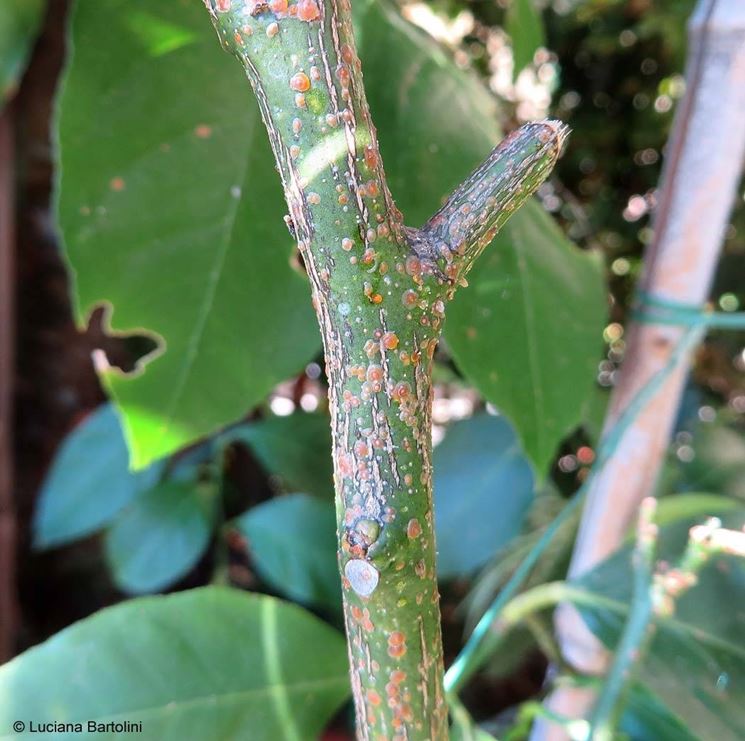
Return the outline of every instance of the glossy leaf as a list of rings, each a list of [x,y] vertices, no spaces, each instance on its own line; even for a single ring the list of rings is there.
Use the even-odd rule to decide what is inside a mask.
[[[225,433],[224,439],[230,441],[240,440],[248,445],[269,473],[279,476],[285,488],[291,491],[303,491],[327,498],[333,495],[333,473],[332,469],[330,419],[326,414],[295,413],[287,416],[271,416],[259,421],[241,425]]]
[[[140,492],[154,484],[161,473],[162,465],[156,464],[141,473],[131,473],[128,468],[128,453],[117,414],[111,405],[104,405],[92,413],[68,435],[57,454],[43,486],[33,522],[34,544],[38,549],[60,545],[95,532],[107,524]]]
[[[318,737],[323,727],[350,692],[343,636],[300,608],[266,596],[250,595],[234,590],[213,587],[162,597],[141,598],[110,608],[76,624],[0,668],[0,732],[7,739],[14,720],[42,722],[106,722],[142,722],[142,732],[134,735],[143,741],[181,741],[185,739],[251,739],[255,741],[301,741]],[[80,733],[53,734],[57,740],[80,738]],[[96,738],[120,738],[122,734],[98,733]]]
[[[745,736],[745,720],[741,711],[745,703],[745,588],[745,563],[732,557],[716,558],[702,571],[697,584],[678,601],[675,614],[672,619],[660,619],[649,653],[643,663],[638,677],[674,715],[683,720],[689,731],[705,739],[736,740]],[[580,580],[582,585],[603,596],[611,598],[621,606],[628,605],[631,595],[630,546],[621,550]],[[624,611],[580,608],[589,626],[608,647],[614,646],[623,627]],[[661,530],[659,558],[673,564],[683,549],[691,522],[680,521]],[[728,527],[740,528],[745,520],[745,511],[722,516]]]
[[[105,543],[106,556],[116,583],[123,590],[132,593],[143,593],[159,591],[185,575],[197,562],[208,544],[211,530],[213,502],[205,501],[204,493],[194,484],[170,481],[140,494],[116,520],[106,534]]]
[[[323,501],[310,495],[297,493],[275,498],[253,508],[234,522],[248,540],[249,549],[260,575],[274,588],[283,594],[299,602],[338,609],[341,605],[341,590],[336,555],[337,549],[334,507],[331,501]]]
[[[513,537],[520,532],[526,514],[533,500],[533,475],[529,464],[523,455],[512,428],[504,418],[480,414],[469,419],[451,424],[444,440],[434,450],[434,488],[436,532],[438,555],[438,573],[441,578],[449,578],[468,574],[484,564]]]
[[[301,368],[319,350],[320,342],[305,279],[290,267],[291,241],[282,219],[285,208],[267,139],[255,100],[237,63],[221,50],[202,4],[172,0],[109,0],[103,3],[76,2],[71,22],[71,56],[61,88],[57,120],[59,165],[58,218],[74,279],[75,315],[82,326],[95,305],[107,305],[112,331],[149,335],[159,340],[161,353],[151,356],[129,377],[111,368],[103,373],[103,381],[121,409],[134,466],[139,467],[238,418],[256,404],[279,381]]]
[[[562,235],[550,217],[534,203],[529,203],[509,221],[506,227],[482,256],[469,277],[470,287],[459,294],[450,309],[446,330],[447,341],[458,365],[486,397],[514,422],[524,449],[542,477],[561,440],[583,421],[583,404],[594,392],[596,366],[606,314],[604,293],[600,279],[600,265],[593,255],[577,251]]]
[[[541,16],[535,5],[534,0],[511,0],[505,19],[505,30],[511,38],[514,62],[514,76],[532,62],[536,51],[545,44],[543,24]]]
[[[46,0],[4,0],[0,4],[0,106],[14,94],[20,78],[25,70],[29,57],[46,9]]]

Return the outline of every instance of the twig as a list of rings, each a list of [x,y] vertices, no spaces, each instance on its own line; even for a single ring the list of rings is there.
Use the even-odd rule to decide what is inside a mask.
[[[615,716],[621,696],[631,677],[631,668],[638,660],[643,650],[642,646],[649,638],[654,607],[652,587],[657,529],[653,522],[656,505],[656,499],[646,498],[640,508],[636,544],[633,556],[633,590],[630,611],[622,634],[617,646],[613,662],[603,684],[590,720],[591,738],[595,741],[611,741],[615,726]]]

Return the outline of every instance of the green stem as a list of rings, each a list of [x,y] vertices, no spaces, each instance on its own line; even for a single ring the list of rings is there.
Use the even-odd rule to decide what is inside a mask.
[[[633,557],[633,583],[632,600],[628,617],[616,648],[613,662],[603,683],[590,719],[590,737],[596,741],[610,741],[613,737],[618,709],[625,689],[630,681],[633,667],[638,661],[651,635],[654,616],[654,603],[652,587],[656,538],[656,529],[652,522],[655,499],[644,500],[640,511],[637,541]]]
[[[557,533],[581,504],[593,478],[597,475],[616,448],[624,433],[635,420],[640,411],[656,393],[684,355],[699,341],[702,334],[702,327],[691,327],[683,334],[665,366],[658,371],[637,393],[611,429],[605,432],[599,447],[596,462],[590,474],[571,500],[547,528],[480,620],[463,648],[445,675],[445,686],[448,693],[457,693],[472,675],[482,666],[486,658],[494,649],[494,637],[490,629],[529,576],[532,570]]]
[[[463,648],[445,675],[445,688],[448,693],[457,693],[474,673],[482,666],[486,657],[494,651],[498,638],[492,627],[500,615],[504,618],[506,611],[517,599],[516,594],[530,574],[535,565],[556,534],[578,509],[583,497],[578,493],[549,525],[531,550],[479,621]]]
[[[443,669],[431,491],[431,360],[441,333],[446,305],[477,254],[484,248],[487,235],[467,227],[455,251],[442,248],[433,231],[406,228],[389,192],[356,52],[349,0],[271,0],[206,0],[222,45],[240,60],[253,87],[272,146],[289,210],[287,220],[305,262],[324,345],[332,424],[339,556],[358,737],[416,741],[447,739],[447,710],[443,689]],[[566,130],[556,123],[526,126],[493,152],[488,162],[449,203],[489,224],[489,234],[539,186],[558,157]]]

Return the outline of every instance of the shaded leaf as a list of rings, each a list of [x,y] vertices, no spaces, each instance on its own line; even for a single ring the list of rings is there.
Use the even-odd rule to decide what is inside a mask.
[[[350,692],[343,636],[300,608],[276,599],[212,587],[161,597],[136,599],[103,611],[68,628],[0,668],[0,738],[15,738],[9,734],[13,721],[22,718],[37,722],[142,721],[143,730],[135,735],[144,741],[180,741],[187,739],[274,741],[281,739],[296,741],[317,738],[324,725]],[[59,732],[54,739],[76,739],[80,734]],[[121,734],[99,733],[96,738],[119,738]]]
[[[33,44],[41,25],[46,8],[46,0],[4,0],[0,5],[0,106],[14,94],[20,78],[25,70]]]
[[[275,498],[253,508],[237,519],[235,523],[248,540],[253,560],[261,576],[274,588],[291,598],[300,602],[338,609],[341,605],[341,588],[336,556],[337,549],[334,507],[332,503],[309,495],[296,493]]]
[[[120,588],[131,593],[156,592],[168,586],[190,571],[202,555],[209,541],[212,522],[211,502],[206,502],[203,494],[195,484],[171,481],[159,485],[141,494],[115,521],[106,534],[105,543],[106,556],[115,581]]]
[[[511,0],[505,19],[505,30],[511,39],[514,59],[514,76],[531,63],[538,48],[545,45],[545,35],[541,15],[534,4],[534,0]]]
[[[104,405],[92,413],[69,434],[58,451],[43,486],[33,521],[34,544],[38,549],[60,545],[95,532],[110,522],[139,492],[152,486],[161,474],[162,464],[156,464],[141,473],[131,473],[128,468],[128,453],[117,414],[111,405]]]
[[[229,441],[239,440],[249,445],[268,472],[281,478],[286,489],[293,491],[302,491],[328,498],[333,492],[332,446],[331,442],[330,421],[329,415],[296,413],[288,416],[271,416],[259,421],[241,425],[225,433],[223,439]]]
[[[71,23],[71,57],[61,86],[57,120],[60,177],[57,214],[74,279],[74,306],[78,325],[84,325],[91,310],[102,302],[111,309],[108,318],[114,331],[154,336],[164,352],[147,360],[136,374],[124,375],[112,369],[103,373],[104,384],[121,409],[134,467],[139,467],[240,417],[264,397],[275,384],[298,370],[318,351],[320,343],[305,279],[290,268],[291,241],[283,222],[285,208],[270,149],[255,100],[237,63],[221,49],[202,4],[163,0],[109,0],[105,3],[76,2]]]
[[[438,574],[442,579],[468,574],[485,563],[512,538],[520,532],[526,514],[533,500],[533,478],[531,469],[508,422],[503,418],[480,414],[469,419],[451,424],[443,441],[434,450],[434,488],[436,535],[438,552]]]

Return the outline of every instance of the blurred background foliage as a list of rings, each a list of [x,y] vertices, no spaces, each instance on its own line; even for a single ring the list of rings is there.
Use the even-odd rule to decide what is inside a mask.
[[[329,432],[322,361],[302,277],[281,219],[284,210],[263,134],[245,138],[257,115],[238,68],[216,45],[201,4],[113,2],[103,11],[81,0],[71,20],[72,3],[17,1],[0,8],[0,82],[16,131],[19,239],[17,252],[16,507],[20,532],[18,650],[34,645],[73,622],[133,595],[226,584],[299,603],[336,628],[341,626],[335,554]],[[501,130],[550,114],[573,128],[566,153],[538,198],[553,221],[531,206],[493,244],[450,317],[435,371],[435,490],[446,657],[450,661],[499,589],[590,469],[606,403],[624,355],[624,326],[645,246],[675,105],[684,93],[685,26],[692,0],[514,0],[388,4],[359,0],[356,18],[368,89],[394,194],[413,224],[421,221],[487,151]],[[742,690],[742,570],[729,563],[702,579],[704,592],[681,609],[681,632],[660,642],[629,702],[621,727],[632,738],[725,737],[744,723],[733,709]],[[678,530],[707,515],[723,514],[741,526],[745,509],[745,356],[742,333],[711,333],[697,354],[660,486],[673,554]],[[530,701],[539,696],[548,661],[557,659],[548,610],[513,631],[462,695],[471,714],[492,732],[522,739]],[[745,191],[740,186],[711,300],[719,311],[737,311],[745,302]],[[577,522],[569,522],[531,576],[530,586],[564,578]],[[629,593],[628,552],[621,552],[595,575],[590,587],[622,603]],[[323,627],[284,612],[282,618],[322,643],[334,657],[343,649]],[[320,729],[346,695],[335,689],[303,722]],[[224,250],[228,273],[203,294],[214,266],[205,247],[216,243]],[[620,628],[612,615],[598,612],[587,617],[597,634],[612,643]],[[195,617],[233,609],[233,598],[217,591],[206,609],[195,596]],[[165,337],[168,348],[133,379],[128,374]],[[349,707],[334,720],[328,737],[349,737]],[[684,698],[675,676],[688,675],[687,692],[706,699],[707,713]],[[179,603],[145,603],[168,625]],[[533,325],[520,313],[517,297],[528,297],[540,315]],[[541,377],[548,402],[538,415],[529,403]],[[154,409],[173,414],[175,432],[162,436]],[[113,611],[93,619],[103,624],[131,618]],[[205,652],[227,650],[207,630]],[[731,607],[727,624],[714,614],[723,598]],[[39,683],[45,668],[39,659],[27,675]],[[699,662],[708,639],[721,653]],[[332,659],[328,677],[342,677],[344,664]],[[234,604],[253,616],[265,608]],[[74,269],[68,284],[63,251]],[[76,45],[65,47],[65,25]],[[140,470],[129,470],[132,449]],[[94,354],[103,384],[90,365]]]

